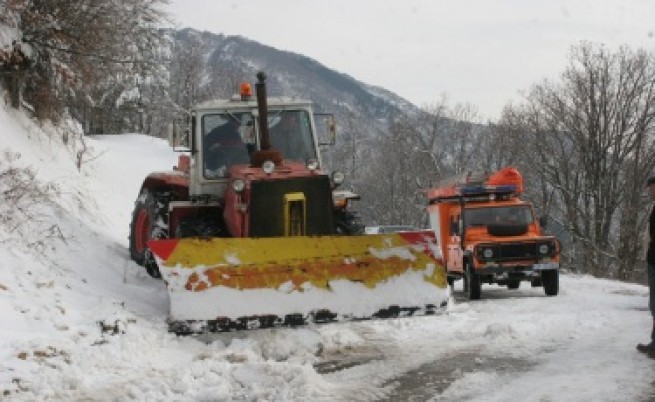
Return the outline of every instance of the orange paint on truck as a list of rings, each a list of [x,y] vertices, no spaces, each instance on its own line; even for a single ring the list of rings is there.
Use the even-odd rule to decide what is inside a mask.
[[[482,282],[504,284],[515,288],[517,281],[527,280],[536,285],[545,277],[548,282],[546,293],[550,295],[556,294],[558,285],[551,283],[552,270],[559,270],[559,243],[555,237],[545,235],[530,203],[521,199],[520,195],[523,191],[523,179],[516,168],[506,168],[492,174],[466,175],[445,181],[438,187],[427,191],[430,203],[427,209],[430,215],[430,224],[436,235],[451,282],[463,277],[468,285],[469,275]]]

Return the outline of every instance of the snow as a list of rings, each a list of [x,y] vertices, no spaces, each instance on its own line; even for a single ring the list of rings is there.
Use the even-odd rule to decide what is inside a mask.
[[[0,225],[0,399],[9,401],[70,400],[173,400],[386,400],[573,401],[586,400],[603,401],[648,400],[654,397],[651,377],[655,361],[635,351],[635,343],[647,341],[652,323],[647,307],[647,287],[574,275],[562,275],[558,297],[545,297],[541,288],[524,287],[512,291],[496,286],[483,286],[483,300],[466,302],[458,287],[441,314],[425,317],[329,324],[293,329],[261,330],[212,336],[178,337],[166,331],[168,298],[164,282],[152,279],[128,258],[127,239],[130,216],[142,180],[148,172],[169,169],[177,158],[164,141],[136,134],[85,138],[90,151],[80,170],[75,166],[75,151],[50,127],[33,125],[23,114],[0,106],[0,150],[21,154],[13,165],[33,168],[40,182],[54,184],[58,191],[51,194],[51,201],[37,207],[39,220],[12,232]],[[56,226],[59,232],[43,231]]]
[[[300,313],[305,317],[318,307],[327,309],[341,317],[369,317],[390,305],[390,299],[402,306],[422,306],[438,304],[439,300],[445,300],[446,291],[442,291],[425,279],[433,273],[434,265],[430,264],[431,268],[418,272],[409,270],[401,276],[391,278],[370,289],[362,283],[339,279],[330,281],[330,291],[313,286],[309,283],[304,283],[299,291],[291,282],[284,283],[277,289],[239,290],[224,286],[211,287],[201,292],[190,292],[185,290],[186,280],[182,273],[194,272],[198,274],[200,284],[205,278],[202,268],[197,270],[185,269],[164,271],[166,277],[174,281],[169,281],[171,308],[170,316],[174,320],[209,320],[215,317],[228,317],[234,319],[261,314],[274,314],[281,316]],[[168,276],[172,272],[181,274]]]

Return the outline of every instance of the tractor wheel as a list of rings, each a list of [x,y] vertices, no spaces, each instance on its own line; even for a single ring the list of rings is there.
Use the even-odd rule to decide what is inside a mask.
[[[558,294],[559,286],[559,270],[545,270],[541,272],[541,277],[545,294],[548,296],[555,296]]]
[[[151,239],[162,239],[168,237],[167,219],[168,207],[167,193],[161,192],[153,192],[145,188],[136,201],[131,223],[129,243],[130,247],[130,256],[137,264],[142,265],[151,276],[155,278],[162,278],[153,255],[147,247],[147,241]]]
[[[519,288],[521,283],[520,280],[512,280],[507,283],[507,288],[511,290],[514,290]]]
[[[467,295],[470,300],[476,300],[480,299],[481,295],[481,284],[479,274],[475,273],[473,267],[472,268],[468,262],[466,265],[466,271]]]
[[[337,234],[342,235],[359,235],[364,234],[364,226],[361,222],[359,215],[352,211],[344,209],[340,209],[335,211],[335,221]]]

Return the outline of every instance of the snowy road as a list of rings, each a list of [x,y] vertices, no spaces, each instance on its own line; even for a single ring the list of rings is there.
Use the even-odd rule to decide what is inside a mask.
[[[461,400],[504,401],[509,400],[562,401],[599,400],[604,401],[649,400],[654,396],[650,378],[655,362],[636,352],[634,346],[640,339],[633,334],[647,333],[649,318],[644,305],[647,293],[644,287],[586,278],[563,276],[561,296],[553,298],[544,297],[540,288],[512,291],[499,287],[485,287],[483,301],[467,302],[457,294],[446,315],[387,322],[372,322],[352,324],[352,330],[364,339],[363,343],[371,352],[360,357],[364,364],[325,375],[329,380],[345,384],[369,382],[370,386],[342,395],[342,399],[381,400]]]

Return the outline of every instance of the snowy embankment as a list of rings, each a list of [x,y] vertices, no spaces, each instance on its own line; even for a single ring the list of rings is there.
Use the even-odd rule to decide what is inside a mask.
[[[421,400],[585,400],[608,401],[649,399],[654,361],[634,351],[635,343],[646,340],[651,322],[648,312],[646,287],[585,277],[563,276],[559,297],[545,298],[542,289],[483,287],[483,300],[472,303],[454,297],[443,314],[428,317],[257,331],[213,338],[178,338],[166,332],[167,296],[162,282],[150,279],[142,269],[128,260],[127,239],[131,209],[143,178],[149,171],[169,169],[177,157],[163,141],[139,135],[87,137],[88,160],[79,171],[74,163],[76,152],[49,128],[46,133],[15,112],[0,107],[0,152],[11,151],[14,168],[31,166],[43,188],[38,206],[20,201],[1,207],[0,252],[0,400],[47,400],[406,400],[412,397]],[[7,214],[18,207],[32,211],[32,220],[13,225],[7,218],[20,219],[24,214]],[[0,167],[5,171],[8,163],[5,156]]]

